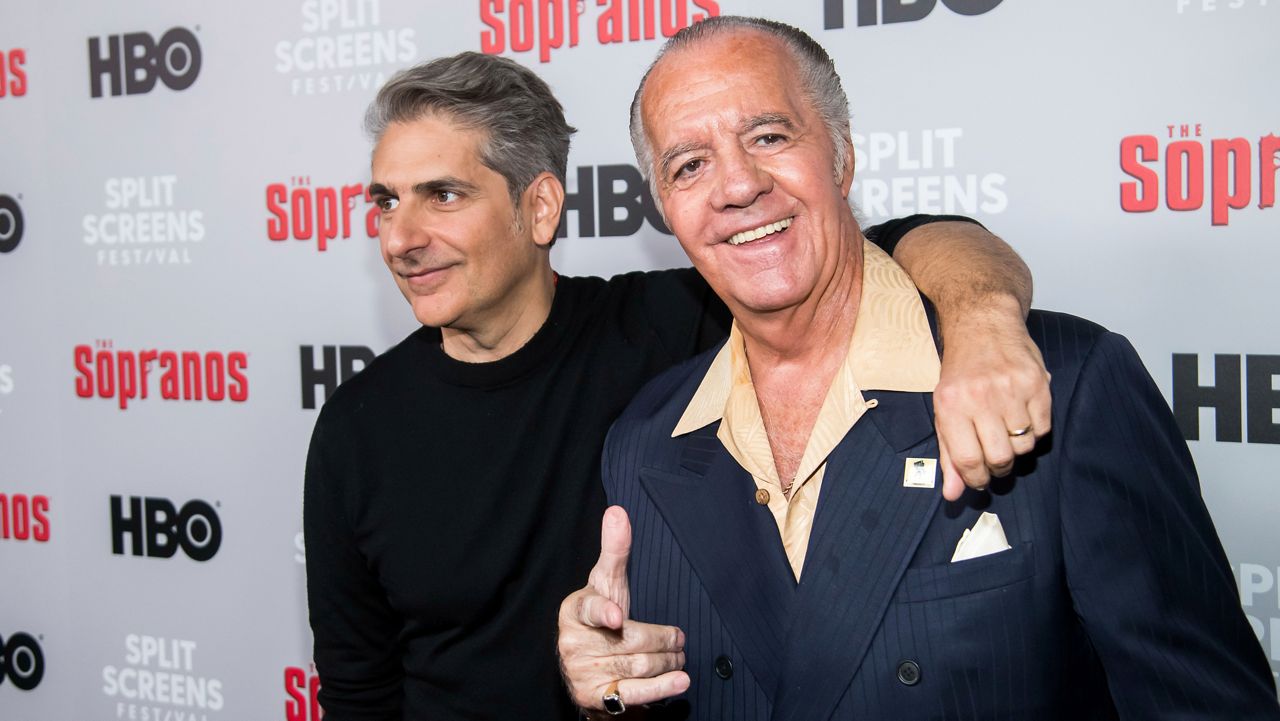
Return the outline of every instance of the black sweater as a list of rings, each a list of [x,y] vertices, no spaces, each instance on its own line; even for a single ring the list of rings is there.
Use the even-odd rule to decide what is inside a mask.
[[[638,389],[658,372],[715,344],[728,332],[728,314],[694,270],[623,274],[611,279],[561,277],[547,322],[522,349],[496,362],[473,364],[452,360],[442,351],[440,330],[422,327],[340,387],[319,413],[307,461],[304,506],[310,620],[315,636],[314,660],[322,680],[320,700],[328,719],[576,719],[559,677],[555,649],[556,616],[561,599],[584,584],[598,554],[601,512],[606,507],[598,467],[606,431]],[[877,241],[887,249],[920,220],[893,221]]]

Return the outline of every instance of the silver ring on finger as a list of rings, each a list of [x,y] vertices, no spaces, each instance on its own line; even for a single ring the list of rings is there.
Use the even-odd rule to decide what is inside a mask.
[[[618,682],[615,681],[610,683],[602,697],[602,705],[604,710],[611,715],[617,716],[626,712],[626,706],[620,696],[618,686]]]

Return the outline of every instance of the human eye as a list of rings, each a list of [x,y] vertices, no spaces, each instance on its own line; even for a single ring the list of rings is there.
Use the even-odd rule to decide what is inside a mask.
[[[398,206],[399,200],[393,196],[375,196],[374,201],[381,211],[385,212],[389,212],[393,210]]]
[[[685,162],[678,167],[673,176],[673,180],[677,180],[696,172],[703,166],[705,161],[699,158],[694,158]]]
[[[784,134],[778,133],[765,133],[756,137],[755,141],[758,145],[769,146],[776,145],[784,142],[788,138]]]
[[[446,189],[443,189],[435,191],[433,198],[436,203],[445,205],[454,203],[460,199],[461,195],[455,191]]]

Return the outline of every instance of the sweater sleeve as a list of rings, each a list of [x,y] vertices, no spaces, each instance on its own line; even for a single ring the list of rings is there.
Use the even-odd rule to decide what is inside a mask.
[[[313,658],[322,683],[318,698],[329,721],[399,721],[402,717],[403,691],[403,651],[397,642],[402,623],[388,602],[384,590],[360,551],[349,520],[343,485],[352,483],[351,469],[334,460],[344,454],[343,434],[330,433],[326,406],[313,432],[305,470],[304,524],[308,603],[314,642]]]

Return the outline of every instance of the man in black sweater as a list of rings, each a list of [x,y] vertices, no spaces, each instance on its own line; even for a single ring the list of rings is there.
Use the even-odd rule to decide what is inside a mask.
[[[574,719],[577,715],[558,678],[554,636],[558,603],[585,578],[599,551],[599,519],[605,507],[598,461],[607,428],[642,384],[660,371],[719,342],[727,331],[728,313],[692,269],[628,274],[610,279],[558,277],[548,260],[563,206],[570,128],[548,87],[531,72],[508,59],[466,53],[406,70],[384,85],[365,120],[375,140],[370,191],[381,209],[380,248],[393,277],[423,326],[337,390],[317,419],[306,468],[305,517],[309,603],[323,706],[329,719]],[[1026,270],[1007,247],[975,224],[914,217],[870,229],[868,235],[894,254],[937,304],[948,349],[938,419],[951,452],[946,493],[958,496],[964,480],[978,487],[1032,447],[1033,437],[1009,439],[1005,417],[1032,417],[1038,435],[1048,430],[1048,398],[1042,365],[1021,324],[1030,293]]]

